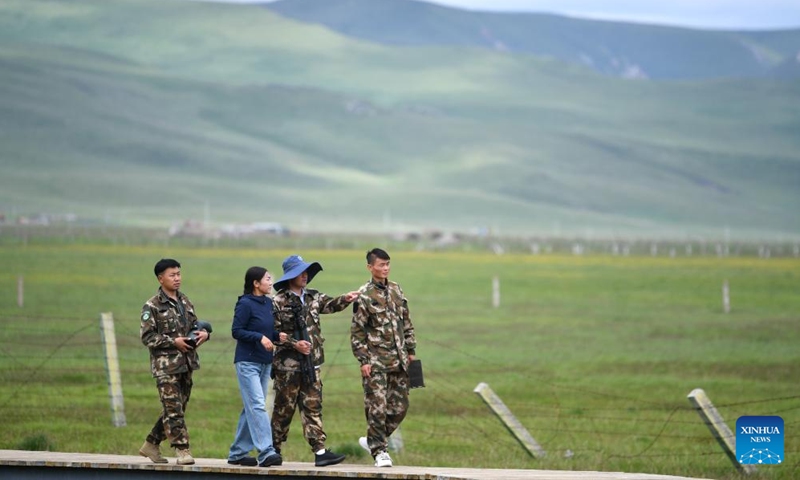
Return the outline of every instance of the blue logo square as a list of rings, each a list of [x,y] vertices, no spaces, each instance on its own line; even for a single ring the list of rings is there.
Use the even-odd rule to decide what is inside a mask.
[[[742,416],[737,419],[736,426],[736,455],[740,464],[747,465],[758,465],[781,464],[784,459],[784,420],[778,416]]]

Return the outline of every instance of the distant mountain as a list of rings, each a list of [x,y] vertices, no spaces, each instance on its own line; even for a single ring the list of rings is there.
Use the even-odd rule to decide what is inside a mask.
[[[323,25],[345,35],[387,45],[404,46],[439,45],[479,47],[502,52],[525,53],[555,58],[571,63],[584,65],[604,74],[633,78],[672,79],[702,79],[728,77],[756,77],[770,75],[772,69],[800,53],[800,29],[762,32],[711,31],[616,22],[577,19],[548,14],[475,12],[445,7],[419,1],[397,0],[281,0],[264,6],[289,18]]]
[[[524,235],[699,236],[800,237],[800,82],[770,78],[669,82],[635,82],[607,76],[556,60],[466,46],[387,46],[348,37],[320,26],[291,20],[259,6],[154,0],[3,0],[0,7],[0,212],[6,219],[38,213],[69,214],[104,222],[166,226],[177,221],[207,219],[216,225],[237,222],[281,222],[293,230],[339,231],[488,230]]]

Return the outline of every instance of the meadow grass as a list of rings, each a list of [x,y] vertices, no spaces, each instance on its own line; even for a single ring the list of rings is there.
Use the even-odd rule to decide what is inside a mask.
[[[402,285],[408,297],[425,372],[426,388],[411,391],[411,410],[401,429],[406,450],[394,454],[396,464],[467,467],[623,471],[735,479],[735,471],[685,397],[694,388],[704,388],[731,428],[740,415],[781,415],[786,423],[785,464],[760,468],[757,478],[786,479],[797,476],[798,366],[799,259],[622,257],[392,251],[393,278]],[[200,351],[201,362],[187,416],[193,453],[201,457],[225,458],[241,404],[231,361],[235,344],[228,334],[233,306],[248,266],[264,265],[277,275],[288,250],[172,247],[168,246],[48,245],[3,245],[0,254],[0,448],[48,448],[60,451],[135,454],[158,414],[159,405],[148,365],[148,355],[138,338],[140,306],[158,288],[151,268],[160,257],[174,257],[183,263],[183,290],[194,301],[200,318],[212,321],[216,333]],[[355,443],[365,430],[358,367],[349,349],[349,311],[322,317],[327,361],[321,374],[325,387],[325,424],[330,448],[351,452],[350,463],[368,463]],[[311,286],[333,295],[355,289],[368,279],[361,250],[300,250],[305,259],[320,261],[324,269]],[[99,312],[114,313],[128,426],[113,428],[99,326]],[[536,460],[523,450],[472,390],[481,382],[488,383],[548,453]],[[311,461],[297,418],[283,453],[289,461]],[[491,281],[497,275],[501,282],[501,307],[491,308]],[[726,279],[731,287],[732,311],[722,312],[721,287]],[[17,306],[17,278],[24,278],[24,306]]]

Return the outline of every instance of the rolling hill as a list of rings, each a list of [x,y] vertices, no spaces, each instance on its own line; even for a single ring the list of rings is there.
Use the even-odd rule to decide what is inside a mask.
[[[346,37],[322,27],[289,20],[263,7],[155,0],[8,0],[0,5],[0,211],[12,214],[71,212],[98,222],[159,225],[208,216],[213,223],[279,221],[295,229],[331,231],[369,231],[435,229],[465,231],[486,226],[505,234],[686,235],[721,235],[726,227],[736,236],[800,236],[800,84],[772,78],[681,82],[633,82],[597,74],[590,69],[555,60],[460,46],[390,47]]]
[[[485,48],[500,52],[525,53],[555,58],[570,63],[585,65],[601,73],[631,78],[674,79],[697,79],[727,77],[752,77],[790,73],[783,69],[774,71],[783,62],[799,63],[797,57],[800,52],[800,29],[773,31],[715,31],[579,19],[549,14],[476,12],[445,7],[421,1],[395,0],[279,0],[263,6],[290,18],[323,25],[345,35],[386,45],[405,46],[426,46],[443,45]]]

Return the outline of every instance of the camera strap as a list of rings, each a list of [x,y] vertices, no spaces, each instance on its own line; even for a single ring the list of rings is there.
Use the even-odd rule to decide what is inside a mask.
[[[181,296],[179,293],[176,301],[177,307],[181,321],[182,326],[187,324],[187,321],[183,304],[181,300]],[[194,326],[193,325],[189,325],[190,329]]]

